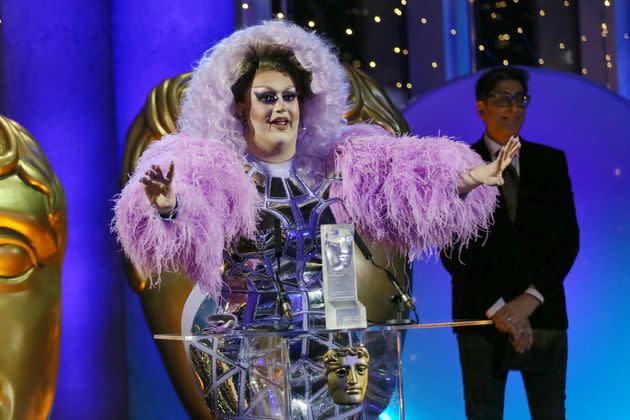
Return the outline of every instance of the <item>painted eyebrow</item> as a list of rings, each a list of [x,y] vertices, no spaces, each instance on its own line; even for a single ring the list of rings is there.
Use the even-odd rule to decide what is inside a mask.
[[[254,86],[253,89],[266,89],[271,91],[276,92],[275,88],[273,88],[269,86],[264,85],[260,85],[258,86]],[[281,92],[285,92],[290,90],[294,90],[296,89],[294,85],[293,87],[292,85],[280,90]]]

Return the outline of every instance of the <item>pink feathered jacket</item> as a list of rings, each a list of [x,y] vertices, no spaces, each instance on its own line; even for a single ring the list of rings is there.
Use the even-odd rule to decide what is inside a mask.
[[[465,144],[446,138],[393,137],[380,127],[363,124],[348,126],[339,118],[347,106],[348,88],[345,73],[328,44],[317,35],[289,23],[276,21],[235,32],[208,51],[195,71],[183,104],[178,133],[167,136],[147,149],[138,162],[136,171],[116,200],[113,228],[123,249],[140,273],[156,280],[165,270],[177,270],[187,273],[211,296],[218,296],[222,286],[220,267],[223,263],[223,251],[230,248],[241,236],[252,237],[256,229],[259,196],[253,183],[243,169],[245,145],[240,124],[234,116],[234,106],[230,89],[236,78],[235,69],[251,42],[273,42],[291,48],[302,65],[313,74],[311,89],[315,95],[302,103],[303,127],[298,137],[296,164],[303,173],[333,174],[340,180],[331,187],[331,196],[341,198],[345,209],[336,208],[335,217],[339,223],[354,223],[365,237],[413,258],[430,254],[457,241],[464,244],[489,227],[497,196],[496,187],[480,186],[462,198],[457,193],[459,174],[481,164],[483,160]],[[177,217],[172,220],[163,220],[149,202],[139,181],[153,163],[166,168],[172,160],[175,164],[174,188],[178,201]]]

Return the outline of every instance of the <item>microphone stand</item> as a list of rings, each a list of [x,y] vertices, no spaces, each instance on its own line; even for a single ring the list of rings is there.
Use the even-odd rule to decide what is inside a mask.
[[[374,261],[373,256],[371,252],[355,228],[354,235],[354,239],[363,256],[375,267],[379,270],[385,273],[387,278],[394,288],[396,293],[390,300],[397,306],[397,318],[388,320],[387,319],[386,324],[399,325],[419,323],[419,317],[414,302],[407,292],[403,289],[399,282],[391,271],[385,267],[381,266]],[[414,313],[415,321],[408,318],[403,318],[402,314],[403,314],[405,306]]]
[[[286,317],[288,324],[287,329],[292,327],[293,322],[291,301],[289,299],[283,284],[279,277],[279,274],[281,266],[280,260],[282,255],[281,232],[280,220],[276,219],[274,221],[274,231],[275,253],[277,264],[277,269],[273,277],[277,292],[277,308],[280,315]]]

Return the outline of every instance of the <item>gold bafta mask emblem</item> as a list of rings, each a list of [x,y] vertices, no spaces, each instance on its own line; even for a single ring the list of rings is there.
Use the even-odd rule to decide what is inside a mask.
[[[61,270],[67,235],[65,199],[61,186],[33,136],[16,122],[0,115],[0,420],[47,419],[54,397],[60,345],[61,299]]]
[[[324,355],[323,361],[328,387],[333,399],[336,404],[354,405],[359,404],[363,401],[368,383],[369,353],[365,347],[347,347],[331,349]]]

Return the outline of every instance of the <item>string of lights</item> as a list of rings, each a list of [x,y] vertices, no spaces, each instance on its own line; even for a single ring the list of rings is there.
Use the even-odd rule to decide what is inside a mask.
[[[384,2],[377,0],[350,0],[342,3],[329,0],[267,1],[273,6],[265,18],[288,19],[325,35],[339,48],[341,59],[366,72],[389,90],[398,90],[408,98],[417,91],[410,70],[435,73],[438,77],[446,73],[448,65],[446,54],[434,48],[429,56],[425,53],[427,43],[456,41],[460,36],[468,36],[471,40],[470,50],[473,54],[470,72],[497,65],[542,66],[558,70],[573,72],[601,83],[612,89],[615,85],[615,47],[610,36],[610,20],[605,9],[612,9],[615,0],[598,0],[601,11],[596,34],[584,27],[581,6],[576,0],[565,0],[560,2],[505,0],[468,0],[468,8],[474,36],[464,34],[451,22],[446,22],[443,13],[416,6],[411,15],[407,0]],[[244,0],[241,4],[241,14],[251,13],[259,0]],[[421,27],[420,35],[408,40],[414,25]],[[593,50],[602,55],[599,64],[592,60]],[[446,36],[441,40],[434,35],[442,31]],[[630,35],[624,32],[623,39],[629,41]]]

